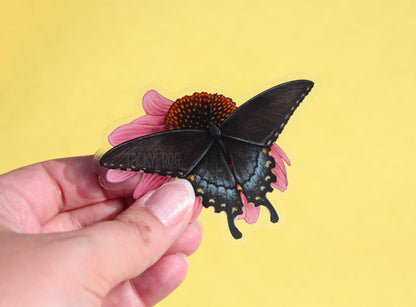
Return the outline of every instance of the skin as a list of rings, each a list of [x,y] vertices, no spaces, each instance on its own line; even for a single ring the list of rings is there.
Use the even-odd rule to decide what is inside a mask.
[[[128,198],[138,181],[133,178],[125,183],[113,186],[111,190],[103,189],[98,182],[97,173],[104,171],[94,165],[92,156],[47,161],[19,169],[0,176],[0,306],[152,306],[173,291],[184,279],[189,267],[187,257],[197,249],[203,237],[202,229],[199,223],[188,223],[192,214],[194,195],[191,185],[185,180],[175,180],[135,201]]]

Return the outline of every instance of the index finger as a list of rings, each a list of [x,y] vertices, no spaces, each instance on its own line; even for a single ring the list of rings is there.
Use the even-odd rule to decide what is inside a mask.
[[[24,208],[28,206],[32,209],[38,218],[40,223],[44,223],[61,211],[66,211],[111,200],[118,199],[124,202],[124,197],[132,193],[136,185],[138,179],[133,178],[123,184],[123,189],[108,191],[102,188],[98,181],[98,176],[94,169],[94,163],[93,156],[83,156],[46,161],[15,170],[0,176],[0,190],[9,206],[17,208]]]

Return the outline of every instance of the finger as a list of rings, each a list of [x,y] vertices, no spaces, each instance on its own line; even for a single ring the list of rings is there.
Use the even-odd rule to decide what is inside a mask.
[[[13,206],[21,211],[26,210],[22,215],[29,214],[34,214],[42,225],[44,224],[59,212],[66,211],[85,206],[105,201],[109,199],[115,199],[132,193],[137,184],[135,177],[125,183],[124,188],[113,191],[107,191],[103,189],[98,182],[97,176],[93,169],[93,156],[85,156],[47,161],[22,168],[5,174],[0,176],[0,189],[4,192],[3,195]]]
[[[107,202],[82,208],[60,213],[42,226],[42,233],[75,231],[99,222],[112,220],[127,207],[121,202],[116,200],[107,201]],[[180,236],[165,254],[171,254],[182,253],[188,256],[194,253],[199,246],[203,238],[203,229],[201,224],[197,220],[187,226]],[[144,203],[140,198],[140,202],[144,207]],[[148,199],[147,195],[142,198]],[[152,195],[152,191],[147,194]]]
[[[61,191],[63,206],[63,210],[70,210],[87,205],[98,203],[110,199],[115,199],[126,196],[131,195],[137,185],[139,178],[132,178],[122,183],[122,187],[109,191],[102,188],[98,181],[98,176],[95,170],[96,166],[96,162],[91,155],[90,156],[78,157],[53,160],[40,163],[50,177]]]
[[[130,281],[124,281],[112,289],[111,290],[102,301],[102,307],[126,306],[146,307],[140,296],[135,289]]]
[[[103,307],[118,306],[123,302],[123,306],[138,306],[136,307],[152,306],[167,296],[181,284],[184,280],[189,267],[189,263],[185,255],[181,254],[164,256],[156,263],[138,277],[131,280],[120,283],[110,291],[103,301]]]
[[[185,254],[180,254],[168,255],[163,257],[155,264],[138,277],[132,280],[131,282],[136,291],[139,295],[145,306],[153,306],[171,293],[182,283],[186,276],[189,266],[189,262]]]
[[[190,224],[189,224],[181,235],[169,249],[166,253],[166,255],[173,254],[182,253],[189,256],[195,252],[198,248],[204,236],[202,225],[197,220]]]
[[[134,189],[141,177],[142,173],[132,171],[128,171],[112,169],[108,169],[104,168],[99,165],[99,161],[94,157],[92,166],[94,173],[98,174],[98,178],[100,185],[106,190],[111,191],[124,190],[127,183],[127,189],[130,194],[132,189]],[[129,182],[135,182],[136,184],[132,188]]]
[[[135,203],[121,214],[113,221],[103,222],[81,230],[82,235],[88,238],[89,247],[94,250],[95,256],[90,259],[88,265],[101,280],[92,284],[99,288],[95,290],[103,295],[122,281],[127,280],[139,275],[156,262],[176,240],[187,225],[191,217],[194,200],[194,194],[192,186],[185,180],[176,180],[164,185],[153,193],[143,207]]]
[[[68,211],[60,212],[50,220],[43,225],[42,224],[42,233],[73,231],[95,224],[99,222],[111,220],[127,208],[127,204],[121,199],[110,200],[100,203]]]

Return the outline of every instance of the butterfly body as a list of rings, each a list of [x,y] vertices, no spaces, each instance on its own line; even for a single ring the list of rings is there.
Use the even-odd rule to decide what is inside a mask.
[[[208,102],[208,107],[197,102],[191,109],[191,116],[176,112],[174,118],[185,118],[185,123],[192,120],[198,129],[179,129],[166,131],[137,138],[118,145],[103,155],[100,161],[100,165],[107,168],[138,171],[187,179],[193,185],[196,196],[200,197],[204,207],[214,206],[215,212],[226,211],[229,228],[234,238],[240,238],[242,235],[233,222],[237,216],[243,213],[242,193],[248,202],[257,206],[264,206],[269,210],[271,222],[278,222],[278,214],[265,195],[273,190],[271,184],[277,180],[272,170],[276,165],[271,153],[271,147],[283,129],[291,115],[313,86],[313,82],[306,80],[296,80],[269,89],[252,98],[229,115],[224,115],[217,105]],[[166,119],[171,126],[176,124],[172,118]],[[162,155],[163,159],[157,159],[154,155]],[[181,124],[186,128],[188,124]]]

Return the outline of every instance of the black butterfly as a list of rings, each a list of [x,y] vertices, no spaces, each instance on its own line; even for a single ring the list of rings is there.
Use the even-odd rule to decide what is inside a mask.
[[[243,212],[243,205],[240,196],[240,192],[244,193],[250,203],[264,206],[270,211],[270,220],[275,224],[278,220],[278,216],[274,208],[265,195],[273,190],[271,184],[277,180],[272,171],[276,163],[270,153],[270,147],[274,143],[295,110],[314,85],[313,81],[305,80],[296,80],[273,87],[259,94],[248,101],[236,110],[218,126],[214,122],[209,114],[207,118],[209,129],[201,130],[191,129],[166,131],[133,139],[119,145],[106,152],[100,160],[100,165],[107,168],[144,172],[188,179],[193,186],[196,196],[200,196],[204,207],[214,206],[216,212],[226,211],[229,228],[234,238],[241,238],[242,234],[237,228],[234,223],[235,218]]]

